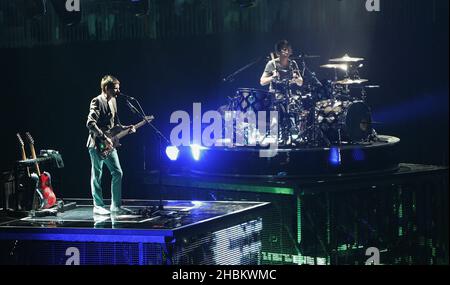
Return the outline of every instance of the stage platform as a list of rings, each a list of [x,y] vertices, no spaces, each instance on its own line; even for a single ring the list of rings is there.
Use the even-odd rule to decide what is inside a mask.
[[[299,177],[281,176],[277,175],[243,176],[228,177],[209,175],[203,175],[199,174],[195,171],[172,172],[162,177],[162,183],[167,186],[177,187],[207,189],[212,189],[235,192],[246,192],[266,194],[289,195],[295,195],[316,194],[324,192],[334,192],[336,191],[369,186],[375,189],[379,186],[385,186],[405,182],[409,180],[417,182],[420,178],[426,180],[444,175],[448,175],[449,167],[430,165],[403,163],[399,163],[394,169],[369,172],[360,172],[322,176],[323,175]],[[158,176],[148,174],[143,182],[148,185],[153,185],[157,183]]]
[[[212,175],[201,175],[194,171],[186,170],[166,175],[162,178],[165,196],[178,199],[224,200],[239,201],[262,201],[271,202],[273,210],[263,216],[262,247],[263,264],[364,264],[366,259],[365,250],[371,247],[378,247],[382,252],[381,256],[383,264],[447,264],[449,259],[448,248],[448,167],[401,163],[395,168],[388,171],[380,171],[299,177],[265,175],[255,176],[238,176],[228,177]],[[158,180],[149,175],[144,183],[154,185]]]
[[[218,265],[222,264],[231,265],[244,264],[251,265],[260,264],[261,256],[261,246],[260,235],[262,228],[262,213],[271,206],[266,202],[212,202],[190,201],[164,201],[164,210],[158,210],[159,201],[126,200],[123,205],[134,212],[129,215],[94,215],[89,200],[75,199],[65,199],[66,203],[77,202],[76,208],[54,216],[34,218],[29,217],[13,220],[5,219],[0,224],[0,264],[66,264],[68,260],[72,261],[68,252],[77,251],[79,255],[79,264],[188,264],[199,265],[203,264]]]
[[[0,264],[64,264],[72,262],[73,250],[79,251],[79,264],[260,264],[264,265],[295,264],[363,264],[367,260],[366,249],[374,247],[380,249],[381,264],[448,264],[449,259],[448,248],[448,167],[400,163],[394,170],[298,177],[273,175],[227,177],[211,175],[202,175],[190,170],[163,174],[161,178],[163,197],[173,201],[164,201],[165,211],[157,213],[159,173],[148,174],[139,191],[147,200],[127,200],[124,205],[142,216],[93,216],[90,200],[65,199],[66,203],[77,202],[78,208],[60,214],[56,217],[15,219],[9,218],[0,219]]]

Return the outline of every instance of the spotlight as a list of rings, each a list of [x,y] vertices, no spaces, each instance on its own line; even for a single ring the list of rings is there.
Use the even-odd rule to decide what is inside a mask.
[[[135,15],[135,16],[139,17],[147,15],[149,11],[149,1],[147,0],[131,0],[131,2],[132,10]]]
[[[191,204],[195,206],[194,207],[198,208],[202,206],[204,203],[200,201],[192,201]]]
[[[200,159],[201,154],[201,150],[205,149],[201,146],[197,145],[191,145],[190,148],[191,148],[191,152],[192,156],[195,161],[199,161]]]
[[[234,0],[233,2],[237,4],[242,8],[248,8],[256,6],[256,0]]]
[[[341,159],[341,152],[340,148],[336,147],[334,147],[330,149],[329,161],[331,165],[336,166],[342,165],[341,164],[342,160]]]
[[[168,158],[172,161],[176,161],[178,159],[179,153],[179,149],[175,146],[168,146],[166,149],[166,154]]]

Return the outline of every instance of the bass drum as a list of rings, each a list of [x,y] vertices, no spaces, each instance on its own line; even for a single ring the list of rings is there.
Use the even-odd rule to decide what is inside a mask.
[[[320,127],[325,136],[328,138],[331,143],[347,142],[350,143],[359,142],[368,140],[373,131],[372,124],[372,115],[369,107],[363,101],[350,101],[328,100],[317,102],[316,107],[316,122]]]
[[[233,111],[239,111],[243,112],[252,111],[256,113],[260,111],[269,111],[273,110],[274,106],[274,94],[266,91],[256,89],[248,88],[241,88],[236,91],[236,95],[230,99],[229,105],[229,109]]]

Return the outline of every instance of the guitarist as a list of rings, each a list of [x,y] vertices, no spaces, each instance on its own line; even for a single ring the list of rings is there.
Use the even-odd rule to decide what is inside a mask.
[[[100,156],[96,148],[96,138],[102,139],[108,148],[113,148],[113,142],[105,134],[113,128],[118,126],[124,130],[128,129],[131,134],[136,132],[134,126],[122,126],[117,115],[117,108],[116,97],[120,95],[120,83],[118,79],[110,75],[105,75],[101,81],[101,94],[92,99],[86,125],[89,130],[89,135],[87,143],[89,151],[91,163],[91,178],[90,183],[94,206],[93,213],[101,215],[118,214],[125,214],[130,212],[121,206],[122,178],[123,174],[119,159],[118,153],[115,149],[104,159]],[[101,181],[103,164],[105,163],[112,175],[111,188],[111,204],[109,209],[105,206],[102,194]]]

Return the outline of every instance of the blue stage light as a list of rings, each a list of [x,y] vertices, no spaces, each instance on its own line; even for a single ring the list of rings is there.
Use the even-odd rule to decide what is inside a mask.
[[[329,160],[330,164],[334,166],[338,166],[341,165],[341,153],[340,148],[336,147],[334,147],[330,149],[330,153]]]
[[[168,146],[166,149],[166,154],[168,158],[172,161],[176,161],[178,159],[179,153],[179,149],[175,146]]]
[[[199,161],[200,159],[201,154],[201,150],[204,149],[204,148],[198,145],[191,145],[190,148],[191,148],[191,152],[192,156],[195,161]]]
[[[204,206],[204,203],[200,201],[192,201],[191,204],[194,205],[195,208],[198,208],[202,206],[203,204]]]
[[[358,148],[357,148],[353,150],[352,155],[353,159],[356,161],[364,161],[365,159],[365,154],[363,150]]]

